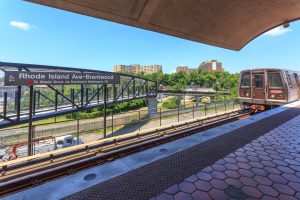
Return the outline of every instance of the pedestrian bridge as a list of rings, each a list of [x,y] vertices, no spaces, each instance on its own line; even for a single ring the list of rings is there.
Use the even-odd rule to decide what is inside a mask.
[[[4,73],[8,73],[13,75],[27,72],[48,74],[46,73],[57,73],[65,76],[71,74],[75,75],[82,74],[87,75],[104,74],[107,76],[113,76],[118,77],[118,82],[107,82],[95,81],[91,83],[70,82],[66,88],[66,84],[57,84],[45,79],[45,84],[35,84],[34,80],[21,81],[12,86],[4,86],[1,91],[0,112],[0,128],[3,128],[32,121],[40,120],[75,112],[82,111],[94,108],[104,108],[105,111],[108,105],[143,98],[148,100],[148,105],[155,102],[155,98],[157,95],[157,86],[156,82],[143,78],[131,75],[108,72],[81,68],[52,66],[15,63],[0,62],[0,68]],[[15,94],[11,95],[12,90]],[[8,82],[15,80],[8,80]]]

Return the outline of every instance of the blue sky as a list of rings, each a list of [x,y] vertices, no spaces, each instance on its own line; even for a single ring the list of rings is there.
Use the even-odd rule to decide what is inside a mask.
[[[165,73],[173,73],[178,65],[186,65],[192,67],[196,67],[204,60],[216,59],[222,62],[226,70],[230,72],[238,72],[243,69],[254,67],[280,67],[298,70],[300,69],[299,59],[300,55],[300,22],[293,22],[289,29],[277,29],[266,35],[260,36],[239,51],[228,50],[178,38],[136,28],[89,17],[19,0],[0,0],[0,61],[64,66],[81,67],[111,71],[114,64],[162,64]]]

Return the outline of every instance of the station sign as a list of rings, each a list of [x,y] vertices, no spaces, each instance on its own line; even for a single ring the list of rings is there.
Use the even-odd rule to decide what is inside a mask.
[[[56,85],[79,84],[120,84],[120,75],[113,73],[87,73],[65,72],[55,72],[51,71],[47,72],[37,72],[15,71],[6,71],[5,74],[4,84],[7,86],[20,85]]]

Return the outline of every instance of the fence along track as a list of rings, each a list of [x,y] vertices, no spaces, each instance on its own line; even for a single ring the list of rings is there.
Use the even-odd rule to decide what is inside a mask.
[[[198,120],[155,130],[139,134],[131,135],[129,137],[113,138],[92,146],[85,145],[79,145],[85,147],[69,151],[65,150],[65,151],[57,154],[48,152],[49,156],[41,158],[33,159],[29,157],[22,163],[13,162],[9,165],[2,164],[0,180],[0,196],[8,195],[8,194],[37,185],[43,182],[49,181],[59,177],[64,176],[89,167],[102,164],[130,154],[136,152],[174,140],[183,137],[217,126],[249,116],[252,113],[248,112],[236,111],[200,120]]]

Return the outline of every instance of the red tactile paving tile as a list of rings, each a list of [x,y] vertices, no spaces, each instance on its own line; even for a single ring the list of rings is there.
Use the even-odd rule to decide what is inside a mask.
[[[179,184],[178,184],[180,191],[191,194],[192,193],[196,190],[196,188],[194,184],[189,182],[183,181],[185,182],[183,182]]]
[[[174,199],[177,200],[193,200],[190,194],[184,193],[185,192],[181,192],[177,193],[175,196],[174,194]]]
[[[191,195],[194,200],[211,200],[211,198],[208,194],[207,192],[199,191],[195,191],[195,192],[191,194],[193,195]]]
[[[207,181],[199,180],[194,183],[194,184],[198,190],[205,191],[210,191],[208,190],[212,189],[212,187],[210,183]]]
[[[258,190],[260,190],[263,194],[275,197],[277,197],[279,194],[274,188],[266,185],[260,185],[256,188],[258,188]]]
[[[174,199],[173,195],[168,194],[164,193],[160,194],[160,195],[156,197],[156,200],[174,200]]]
[[[173,195],[180,191],[179,187],[177,186],[179,185],[174,185],[170,187],[164,191],[165,193]]]
[[[224,199],[237,199],[241,200],[246,199],[280,199],[285,200],[300,199],[300,131],[300,115],[294,119],[280,126],[260,137],[250,143],[221,159],[210,166],[187,178],[177,185],[186,193],[178,193],[173,197],[176,199],[189,199],[193,198],[194,200],[207,199],[223,200]],[[178,191],[175,183],[173,191]],[[163,194],[170,193],[168,188]]]
[[[263,196],[262,192],[260,192],[257,188],[249,186],[244,186],[243,188],[242,186],[242,191],[249,197],[257,198],[261,198]]]

